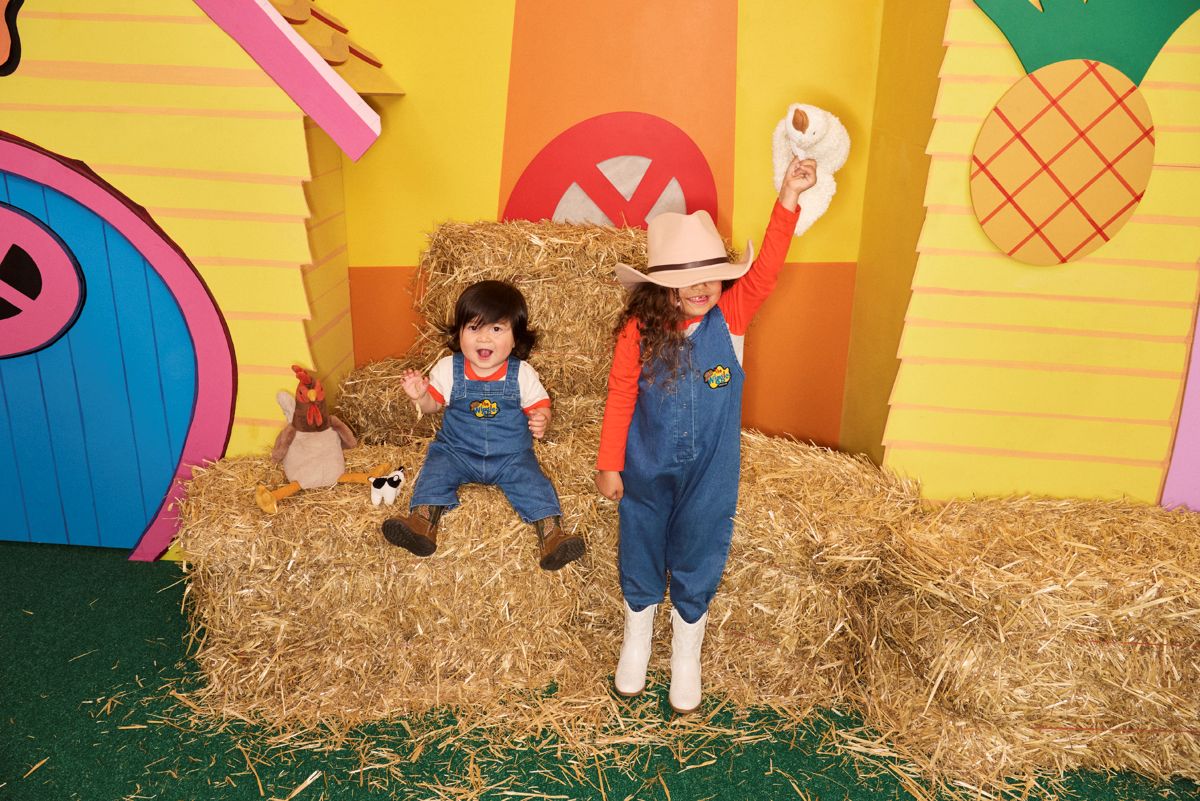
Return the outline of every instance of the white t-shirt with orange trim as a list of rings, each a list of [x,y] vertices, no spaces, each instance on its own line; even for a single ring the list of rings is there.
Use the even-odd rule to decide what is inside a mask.
[[[520,392],[520,400],[522,408],[527,414],[537,408],[551,406],[550,397],[541,382],[537,371],[525,361],[519,361],[517,378]],[[455,377],[453,366],[454,359],[452,355],[443,358],[434,365],[429,374],[430,385],[429,392],[436,402],[444,406],[451,395]],[[481,377],[476,375],[470,362],[464,359],[464,379],[489,382],[505,380],[507,374],[507,362],[489,376]]]

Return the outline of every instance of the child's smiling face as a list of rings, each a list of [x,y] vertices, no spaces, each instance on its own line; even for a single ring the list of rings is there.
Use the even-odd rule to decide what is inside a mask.
[[[710,281],[681,288],[677,290],[680,305],[685,315],[690,318],[703,316],[717,304],[722,292],[722,281]]]
[[[511,323],[507,320],[501,320],[491,323],[481,324],[478,318],[464,325],[459,334],[459,345],[465,359],[470,363],[476,374],[485,377],[490,375],[506,362],[515,346]]]

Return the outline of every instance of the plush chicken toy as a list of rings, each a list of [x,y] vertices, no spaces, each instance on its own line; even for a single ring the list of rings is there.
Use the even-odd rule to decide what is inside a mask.
[[[269,515],[277,512],[277,502],[303,489],[332,486],[337,483],[369,483],[371,478],[389,473],[390,469],[386,464],[378,466],[368,473],[346,473],[343,449],[356,447],[356,437],[343,421],[327,413],[324,389],[320,381],[298,365],[292,365],[298,381],[295,393],[280,392],[276,399],[289,422],[277,437],[271,455],[274,461],[281,463],[289,483],[273,490],[261,485],[256,488],[255,499],[259,507]]]

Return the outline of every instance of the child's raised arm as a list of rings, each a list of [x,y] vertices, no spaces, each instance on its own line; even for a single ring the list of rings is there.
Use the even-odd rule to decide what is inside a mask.
[[[402,373],[401,380],[404,391],[414,402],[421,413],[426,414],[435,413],[443,407],[429,392],[430,383],[428,378],[416,370],[408,369]]]
[[[779,196],[780,203],[789,211],[796,211],[798,204],[798,199],[800,194],[815,185],[816,179],[816,162],[812,159],[805,159],[801,160],[793,157],[785,171],[782,181]]]

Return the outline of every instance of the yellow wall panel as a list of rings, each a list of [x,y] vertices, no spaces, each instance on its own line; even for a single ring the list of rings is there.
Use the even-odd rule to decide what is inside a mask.
[[[248,222],[227,220],[194,219],[170,216],[160,216],[155,219],[190,257],[197,260],[213,257],[252,260],[268,260],[300,264],[310,260],[303,222],[280,223]]]
[[[119,173],[104,176],[116,188],[145,208],[198,209],[233,215],[244,214],[250,219],[261,219],[263,215],[277,215],[299,218],[307,217],[308,209],[299,180],[292,184],[249,183],[230,180],[205,180],[173,176],[151,175],[128,175]]]
[[[935,109],[935,117],[939,118],[965,116],[982,119],[986,117],[1011,86],[1022,77],[1024,73],[1015,73],[1000,80],[965,81],[961,80],[943,81],[939,89]]]
[[[953,45],[947,48],[939,75],[961,75],[984,76],[1005,75],[1020,76],[1025,73],[1015,52],[1009,47],[977,47]]]
[[[979,325],[1019,326],[1143,335],[1184,339],[1191,330],[1193,311],[1189,308],[1145,307],[1103,302],[1066,302],[1037,298],[1011,298],[980,296],[941,296],[930,294],[914,294],[910,301],[907,317]]]
[[[903,362],[890,400],[893,404],[936,405],[959,409],[996,410],[1050,414],[1074,413],[1082,416],[1166,420],[1173,416],[1181,382],[1177,379],[1159,379],[1136,376],[1104,375],[1048,370],[1002,369],[980,366],[917,364]]]
[[[286,369],[290,364],[300,362],[309,355],[309,347],[302,323],[298,321],[248,320],[229,320],[227,323],[232,337],[237,345],[239,366],[281,367]]]
[[[1028,452],[1160,462],[1168,457],[1172,441],[1172,429],[1169,424],[1151,425],[1128,422],[1010,416],[998,414],[946,413],[917,409],[894,409],[888,421],[885,445],[895,442],[911,442],[932,445],[971,447],[989,450],[1016,450]]]
[[[275,313],[302,316],[307,314],[308,304],[302,281],[298,279],[299,265],[292,270],[251,266],[206,268],[202,273],[205,282],[218,301],[223,312]]]
[[[55,61],[155,65],[207,65],[231,67],[261,72],[247,53],[215,24],[162,21],[134,21],[120,17],[104,21],[97,19],[84,26],[68,19],[48,19],[35,15],[21,22],[21,36],[37,46],[24,51],[31,62]],[[170,6],[177,3],[166,3],[156,14],[171,14]],[[79,10],[94,10],[93,4],[80,4]],[[103,12],[111,12],[111,7],[104,7]]]
[[[999,496],[1027,493],[1065,497],[1082,497],[1115,499],[1126,497],[1132,500],[1155,503],[1164,472],[1164,467],[1138,466],[1110,463],[994,456],[984,460],[975,454],[942,453],[889,448],[885,462],[888,467],[904,475],[921,478],[923,496],[935,499]]]
[[[400,98],[377,98],[384,134],[357,163],[346,162],[347,229],[351,263],[357,267],[414,265],[425,246],[425,235],[443,220],[496,219],[497,211],[515,0],[473,4],[468,14],[457,4],[403,2],[388,4],[385,12],[377,0],[339,0],[335,12],[353,30],[369,34],[369,47],[387,66],[388,71],[408,94]]]
[[[86,114],[52,111],[1,110],[0,124],[8,131],[56,152],[92,163],[212,170],[307,177],[308,168],[300,113],[292,120],[229,119],[150,114]],[[86,144],[80,140],[80,128],[87,128]]]
[[[1197,292],[1197,270],[1148,267],[1080,261],[1053,268],[1036,267],[984,254],[972,256],[921,254],[913,281],[913,287],[939,287],[949,289],[1038,294],[1170,303],[1182,307],[1190,305]]]
[[[887,401],[898,366],[894,351],[900,336],[911,277],[917,256],[914,246],[925,214],[919,200],[929,161],[924,152],[929,133],[937,83],[936,74],[944,54],[942,37],[947,9],[944,3],[905,3],[884,2],[869,158],[870,170],[864,199],[862,233],[856,270],[839,444],[844,449],[865,453],[877,460],[883,459],[882,438],[888,412]]]
[[[202,116],[247,114],[268,119],[284,114],[296,115],[296,104],[275,85],[256,87],[238,87],[235,92],[230,87],[199,84],[108,83],[97,81],[36,78],[23,78],[19,71],[5,78],[4,92],[0,97],[0,108],[24,104],[35,104],[40,108],[52,106],[120,109],[159,108],[183,116]],[[47,85],[53,85],[53,91],[47,92]]]
[[[979,132],[981,123],[972,119],[964,121],[956,119],[952,120],[940,119],[935,122],[926,153],[933,155],[971,153],[974,148],[975,142]],[[965,174],[967,164],[962,163]]]
[[[738,4],[737,90],[735,117],[733,239],[741,244],[748,238],[760,240],[775,193],[773,185],[772,133],[790,103],[805,102],[833,111],[846,126],[853,144],[849,161],[836,175],[838,191],[826,214],[801,238],[793,240],[788,261],[850,262],[858,260],[868,159],[873,120],[883,6],[878,0],[850,0],[837,4],[808,4],[800,16],[784,4],[754,0]],[[803,62],[820,66],[818,70],[798,65],[797,41],[803,41]],[[806,34],[812,30],[822,31],[819,37]]]
[[[945,328],[918,325],[910,321],[905,328],[898,356],[955,359],[979,359],[989,361],[1013,361],[1086,366],[1117,369],[1183,373],[1188,356],[1188,342],[1165,342],[1026,332],[973,329],[959,329],[949,333]]]
[[[967,207],[971,207],[971,196],[969,182],[969,162],[963,158],[949,158],[934,156],[931,160],[925,192],[924,199],[925,206],[935,206],[944,205]]]

